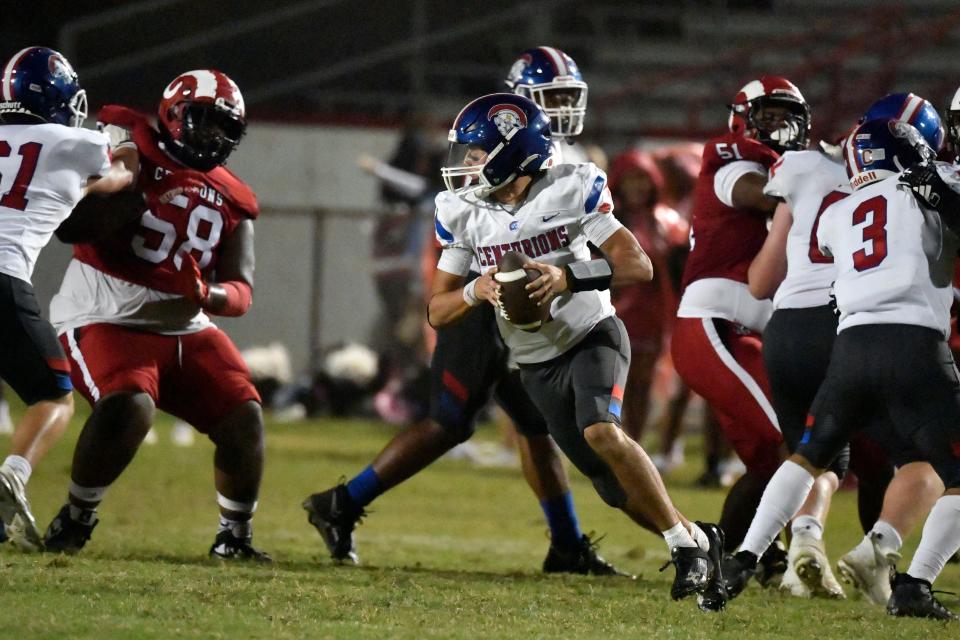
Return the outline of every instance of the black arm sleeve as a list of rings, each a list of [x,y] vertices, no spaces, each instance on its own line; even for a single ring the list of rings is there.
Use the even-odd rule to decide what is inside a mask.
[[[94,242],[111,234],[133,220],[139,218],[145,207],[143,196],[139,191],[125,191],[107,196],[88,195],[79,202],[68,217],[54,233],[61,242],[70,244]]]
[[[568,288],[572,292],[609,289],[613,275],[613,264],[605,258],[570,263],[564,266]]]

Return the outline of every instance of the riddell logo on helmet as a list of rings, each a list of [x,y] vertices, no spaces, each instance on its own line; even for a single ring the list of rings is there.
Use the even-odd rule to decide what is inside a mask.
[[[527,121],[526,114],[516,105],[503,103],[492,106],[488,111],[487,117],[494,122],[501,136],[506,137],[514,129],[521,129],[527,126]]]
[[[876,180],[877,176],[874,171],[870,171],[858,175],[851,180],[851,186],[855,189],[862,185]]]

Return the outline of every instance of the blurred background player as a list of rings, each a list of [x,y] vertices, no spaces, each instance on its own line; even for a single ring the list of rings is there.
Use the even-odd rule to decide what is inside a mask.
[[[601,499],[643,526],[661,532],[671,553],[677,574],[671,592],[674,600],[696,594],[702,610],[722,610],[726,600],[719,567],[723,533],[715,525],[690,523],[674,507],[656,470],[640,446],[620,429],[620,413],[630,356],[629,339],[611,304],[609,288],[651,279],[652,265],[635,238],[612,214],[613,204],[604,173],[591,163],[551,167],[549,119],[531,100],[509,94],[493,94],[476,99],[463,108],[451,128],[450,164],[443,169],[448,191],[437,195],[437,235],[443,246],[429,308],[431,324],[440,328],[457,322],[478,306],[499,305],[498,330],[520,366],[522,383],[545,418],[551,435],[578,469],[590,479]],[[524,287],[533,302],[550,307],[548,319],[534,332],[510,324],[500,298],[501,284],[517,273],[499,273],[500,258],[510,249],[528,254],[528,267],[542,274]],[[466,281],[474,259],[486,270],[480,278]],[[592,260],[588,242],[598,248],[603,258]]]
[[[122,106],[103,107],[98,117],[119,150],[131,150],[137,159],[135,202],[114,214],[115,228],[109,233],[84,236],[84,218],[97,215],[97,203],[79,207],[58,234],[61,239],[77,243],[61,287],[51,304],[51,315],[71,359],[74,384],[94,408],[79,437],[74,454],[68,500],[47,529],[45,543],[50,551],[77,552],[86,543],[98,521],[96,510],[108,488],[129,464],[152,424],[157,407],[203,431],[215,444],[214,467],[220,522],[210,553],[212,557],[269,560],[269,556],[252,546],[252,524],[263,467],[263,427],[259,396],[240,354],[227,336],[206,315],[241,316],[252,303],[254,261],[253,222],[259,211],[255,194],[223,165],[242,138],[246,124],[243,98],[235,82],[219,71],[203,69],[183,73],[166,86],[158,110],[159,129],[153,128],[147,117]]]
[[[633,233],[653,263],[653,277],[650,281],[622,287],[612,293],[614,305],[627,330],[631,346],[631,363],[625,391],[622,420],[627,434],[637,441],[641,441],[651,404],[651,393],[656,367],[668,344],[670,332],[676,316],[678,295],[671,278],[669,265],[674,259],[674,252],[686,252],[690,225],[678,213],[660,202],[660,194],[664,188],[664,178],[650,155],[638,149],[631,149],[613,159],[609,174],[610,186],[618,219]],[[667,411],[679,409],[679,403],[671,403]],[[668,421],[676,418],[668,416]]]
[[[437,329],[431,365],[430,416],[398,433],[365,469],[345,483],[310,496],[302,503],[311,524],[315,525],[332,557],[337,562],[359,563],[353,533],[367,506],[380,495],[424,469],[440,457],[473,436],[480,411],[494,398],[523,436],[517,439],[524,476],[540,503],[550,530],[550,547],[543,563],[543,571],[612,575],[620,572],[598,555],[595,542],[581,532],[563,462],[542,417],[522,387],[517,369],[510,366],[508,350],[496,328],[493,308],[485,304],[457,324]],[[573,136],[581,131],[586,87],[571,58],[555,49],[543,47],[525,52],[512,68],[509,77],[542,100],[556,104],[550,126]],[[561,92],[579,91],[582,84],[582,99],[573,100],[579,107],[562,106],[568,99],[551,98],[554,86]],[[398,175],[393,168],[379,167],[379,176],[413,185],[415,176]],[[479,278],[480,265],[471,265],[471,278]],[[575,76],[559,76],[560,68]]]
[[[512,93],[526,97],[542,108],[550,120],[551,150],[554,164],[577,164],[589,161],[587,152],[574,139],[582,133],[586,115],[588,87],[575,61],[564,52],[553,47],[541,46],[524,51],[512,65],[505,82]]]
[[[825,379],[813,402],[808,430],[796,452],[781,466],[769,484],[742,547],[735,557],[741,569],[728,577],[732,596],[739,592],[758,556],[785,522],[798,510],[815,480],[845,447],[853,433],[865,427],[899,466],[920,461],[929,462],[947,487],[947,495],[940,499],[927,520],[934,546],[949,547],[943,562],[960,547],[960,454],[951,444],[960,438],[960,384],[946,341],[952,297],[951,280],[960,239],[943,225],[936,212],[924,208],[900,182],[908,177],[900,169],[935,155],[916,128],[898,120],[882,119],[863,122],[845,139],[844,158],[853,194],[829,206],[821,216],[817,232],[817,248],[834,258],[838,274],[834,287],[839,315],[838,333]],[[887,610],[896,615],[953,617],[931,594],[929,568],[910,565],[918,575],[897,579],[903,586],[899,601],[895,590]],[[922,563],[932,559],[917,551]]]
[[[13,542],[25,549],[37,549],[43,544],[24,491],[34,467],[63,433],[73,413],[69,364],[49,322],[42,318],[31,282],[38,255],[76,203],[87,193],[104,194],[124,188],[133,179],[120,157],[111,162],[107,136],[81,128],[87,115],[86,96],[71,65],[60,53],[44,47],[27,47],[6,60],[0,80],[0,276],[0,317],[4,346],[0,354],[0,375],[29,407],[14,429],[10,453],[0,467],[0,515]]]
[[[690,254],[685,267],[682,296],[672,340],[672,356],[678,372],[691,389],[703,397],[716,413],[724,432],[746,467],[746,473],[730,488],[719,524],[726,531],[728,550],[736,547],[745,532],[764,487],[779,464],[782,439],[769,395],[769,388],[762,360],[760,335],[773,309],[769,301],[759,301],[751,296],[746,283],[748,266],[767,236],[767,220],[778,202],[763,192],[768,170],[785,150],[805,148],[810,125],[809,107],[798,89],[784,77],[764,76],[745,85],[735,96],[728,120],[729,133],[706,142],[693,211]]]

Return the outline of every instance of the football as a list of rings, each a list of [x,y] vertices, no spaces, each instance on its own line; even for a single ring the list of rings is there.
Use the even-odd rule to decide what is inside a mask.
[[[525,290],[526,285],[540,277],[541,271],[534,269],[524,269],[523,265],[531,260],[526,255],[516,251],[508,251],[503,255],[497,272],[494,276],[501,288],[499,307],[501,316],[517,328],[530,332],[537,332],[548,317],[550,305],[537,306],[536,301],[529,298],[529,291]]]

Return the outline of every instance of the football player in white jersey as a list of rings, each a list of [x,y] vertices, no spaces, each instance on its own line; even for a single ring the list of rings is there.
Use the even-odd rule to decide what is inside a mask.
[[[429,415],[400,431],[365,468],[344,483],[309,496],[302,504],[312,525],[318,530],[334,561],[359,563],[353,533],[367,506],[395,486],[423,470],[442,455],[472,438],[479,413],[493,398],[521,435],[516,441],[524,476],[541,505],[549,529],[550,547],[542,564],[543,572],[603,575],[624,575],[598,554],[596,542],[581,531],[566,470],[544,421],[520,383],[509,352],[497,332],[493,309],[484,309],[470,315],[464,322],[438,330],[431,360]],[[572,58],[552,47],[540,47],[525,51],[512,66],[505,83],[516,93],[529,96],[550,114],[553,164],[583,162],[582,151],[570,141],[582,131],[586,105],[586,86]],[[412,197],[422,198],[430,187],[429,180],[362,155],[360,166],[396,189]],[[475,260],[471,268],[471,278],[482,272]],[[476,350],[476,343],[487,343],[488,349]],[[436,243],[431,241],[428,251],[436,252]]]
[[[896,179],[901,169],[934,154],[915,127],[897,120],[869,120],[855,129],[844,143],[844,159],[854,194],[828,207],[821,217],[817,234],[819,250],[834,257],[838,277],[834,285],[840,315],[838,332],[827,374],[810,410],[812,417],[796,452],[781,466],[768,486],[746,538],[735,558],[744,566],[755,564],[757,556],[802,504],[816,476],[826,469],[857,430],[865,426],[898,465],[927,460],[948,488],[931,512],[923,534],[949,557],[960,545],[960,381],[945,339],[949,329],[953,267],[960,239],[943,225],[937,213],[920,205],[912,192]],[[953,615],[937,602],[930,591],[931,569],[937,558],[919,551],[907,574],[898,574],[887,610],[894,614],[949,618]]]
[[[778,421],[788,450],[795,451],[803,433],[806,414],[825,371],[836,330],[836,319],[828,304],[829,287],[835,276],[832,259],[821,254],[810,242],[819,215],[829,204],[851,192],[843,165],[816,150],[787,151],[771,166],[764,193],[783,201],[777,208],[765,243],[752,262],[748,274],[751,293],[758,299],[773,298],[774,311],[764,331],[763,356]],[[833,575],[822,542],[823,523],[833,495],[845,470],[849,454],[847,449],[816,482],[811,492],[817,499],[807,501],[793,522],[787,569],[780,588],[798,596],[844,597],[843,590]]]
[[[73,413],[69,364],[50,324],[42,318],[30,281],[39,253],[77,202],[88,193],[108,193],[124,189],[133,179],[121,156],[111,161],[107,136],[80,128],[86,115],[86,97],[72,68],[63,55],[44,47],[28,47],[14,54],[4,65],[0,86],[0,280],[0,325],[5,347],[0,352],[0,375],[29,406],[13,433],[11,452],[0,467],[0,515],[12,541],[25,550],[38,550],[43,542],[25,495],[25,487],[35,465],[63,433]]]
[[[533,333],[511,325],[501,314],[497,319],[499,331],[519,364],[522,382],[547,422],[550,433],[572,462],[592,481],[600,497],[644,526],[654,526],[665,538],[677,571],[671,594],[676,599],[698,593],[701,609],[720,610],[726,601],[719,565],[723,534],[716,525],[691,523],[674,507],[654,466],[638,444],[626,436],[619,427],[622,392],[629,364],[629,340],[610,303],[609,287],[651,279],[651,262],[632,235],[616,220],[605,174],[590,163],[550,168],[550,119],[537,105],[522,96],[494,93],[474,100],[459,113],[449,134],[452,154],[443,174],[449,190],[437,196],[436,233],[443,248],[429,303],[428,318],[433,327],[444,327],[463,319],[476,305],[500,301],[495,269],[504,253],[513,249],[527,255],[542,276],[527,286],[531,299],[550,306],[550,320]],[[475,258],[486,273],[468,283],[465,279]],[[605,258],[592,261],[588,241],[600,248]]]
[[[751,291],[757,297],[773,297],[775,310],[764,336],[764,358],[782,431],[790,452],[795,451],[803,433],[808,410],[826,373],[838,322],[829,305],[830,286],[837,276],[832,258],[817,250],[816,232],[820,214],[831,204],[852,192],[842,160],[819,150],[788,152],[772,167],[765,192],[784,200],[775,214],[769,235],[749,271]],[[894,482],[892,466],[876,445],[860,434],[852,442],[852,455],[845,450],[815,483],[807,501],[793,520],[788,572],[780,586],[796,595],[838,597],[843,594],[830,569],[821,538],[831,497],[848,465],[857,474],[860,521],[866,534],[861,543],[838,561],[841,576],[862,592],[872,603],[885,605],[890,597],[889,571],[904,539],[923,519],[943,489],[931,467],[925,462],[910,463],[897,469]],[[939,115],[930,103],[911,93],[887,95],[873,103],[861,121],[877,117],[896,118],[915,125],[933,149],[941,147],[943,136]]]

